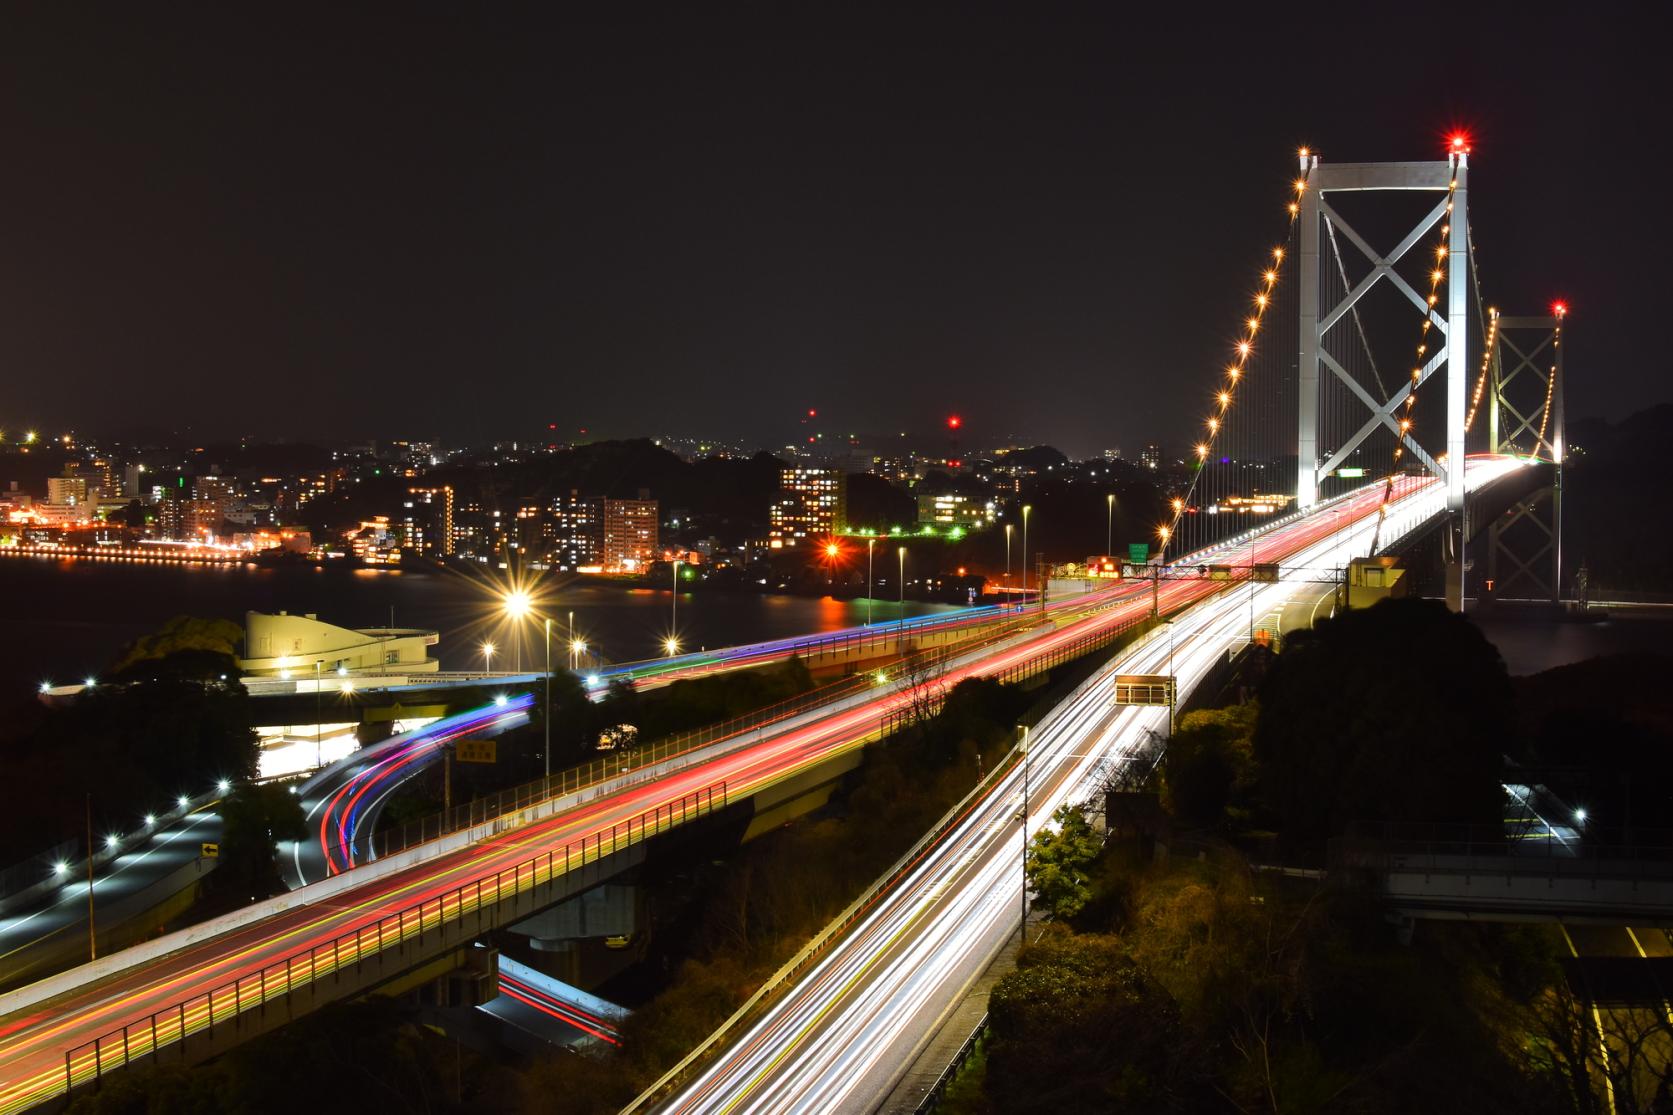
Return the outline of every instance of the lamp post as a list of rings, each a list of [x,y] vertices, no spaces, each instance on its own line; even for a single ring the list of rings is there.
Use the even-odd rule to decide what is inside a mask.
[[[872,622],[873,568],[873,555],[876,537],[868,537],[867,542],[868,564],[868,576],[866,610],[866,626],[870,626]]]
[[[86,829],[87,889],[89,932],[89,947],[90,961],[97,960],[94,900],[94,850],[91,819],[91,798],[89,793],[85,796],[86,818]]]
[[[491,659],[496,650],[495,646],[490,642],[486,642],[482,644],[482,652],[484,657],[485,667],[485,675],[492,675]]]
[[[679,569],[682,559],[676,558],[672,561],[673,573],[671,612],[670,642],[677,642],[677,606],[679,575]]]
[[[1113,546],[1113,507],[1115,499],[1114,493],[1107,493],[1106,497],[1107,509],[1106,557],[1112,556]]]
[[[522,622],[531,612],[531,600],[528,592],[522,589],[516,589],[506,594],[503,603],[504,610],[514,625],[513,632],[515,643],[515,671],[521,673]]]
[[[904,601],[904,564],[906,556],[906,547],[903,545],[898,548],[899,580],[898,590],[899,594],[899,643],[903,643],[905,622]]]
[[[545,777],[549,780],[551,772],[550,747],[552,667],[551,658],[551,617],[544,617],[544,632],[546,668],[545,687],[544,742]]]
[[[1006,560],[1005,583],[1008,588],[1012,571],[1011,558],[1011,547],[1014,524],[1006,522],[1004,529],[1006,548]]]
[[[1168,658],[1169,698],[1169,727],[1168,738],[1170,742],[1174,731],[1175,704],[1174,667],[1173,659],[1174,651],[1174,618],[1163,620],[1168,630],[1169,641]]]
[[[316,680],[315,694],[316,698],[316,769],[323,767],[321,732],[322,711],[321,704],[322,660],[316,660],[315,664]]]
[[[1022,589],[1025,603],[1026,594],[1028,589],[1028,533],[1029,517],[1032,509],[1030,505],[1025,504],[1022,508],[1023,523],[1022,540],[1023,547],[1022,582]]]
[[[1020,944],[1026,945],[1026,922],[1028,911],[1028,890],[1026,872],[1026,865],[1029,842],[1028,834],[1029,800],[1029,753],[1028,744],[1029,726],[1021,725],[1022,736],[1019,744],[1022,756],[1022,765],[1023,807],[1021,817],[1023,883],[1021,901]]]

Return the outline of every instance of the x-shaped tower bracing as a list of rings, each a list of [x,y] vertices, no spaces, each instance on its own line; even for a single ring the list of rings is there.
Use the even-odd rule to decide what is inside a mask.
[[[1409,453],[1446,484],[1448,510],[1463,511],[1469,293],[1471,289],[1467,208],[1467,154],[1458,150],[1443,161],[1419,162],[1322,164],[1315,154],[1301,158],[1306,187],[1300,198],[1299,259],[1300,342],[1297,506],[1305,508],[1318,502],[1321,480],[1335,470],[1378,428],[1389,428]],[[1431,322],[1444,343],[1426,355],[1415,381],[1409,377],[1386,399],[1378,399],[1330,354],[1324,343],[1328,332],[1345,324],[1363,298],[1380,282],[1387,282]],[[1440,194],[1439,200],[1386,255],[1377,251],[1330,203],[1331,193],[1421,190]],[[1425,450],[1396,417],[1410,392],[1422,386],[1445,364],[1445,460]],[[1395,267],[1440,222],[1447,221],[1445,313],[1411,286]],[[1357,431],[1322,461],[1320,443],[1321,367],[1339,380],[1364,407],[1368,415]],[[1333,306],[1321,307],[1321,231],[1331,240],[1333,256],[1338,232],[1356,246],[1371,263],[1371,269]]]

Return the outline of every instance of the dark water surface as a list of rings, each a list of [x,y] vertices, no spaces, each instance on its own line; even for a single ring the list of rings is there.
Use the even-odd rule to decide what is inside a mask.
[[[230,619],[242,626],[245,611],[316,612],[320,620],[350,627],[384,626],[394,624],[438,630],[442,638],[434,651],[445,670],[481,667],[480,644],[486,639],[498,645],[494,669],[514,668],[517,658],[512,631],[502,619],[491,588],[469,575],[448,571],[322,569],[310,566],[276,567],[138,564],[105,559],[60,559],[0,556],[0,692],[9,697],[46,680],[68,684],[105,668],[125,644],[179,614]],[[865,601],[725,592],[682,593],[677,608],[679,632],[685,649],[725,646],[843,628],[866,621]],[[671,592],[599,583],[571,584],[542,596],[542,606],[555,616],[554,661],[562,663],[561,630],[573,610],[576,629],[611,662],[656,657],[670,628]],[[534,670],[545,659],[540,629],[531,623],[523,639],[522,666]],[[871,613],[877,622],[899,616],[895,601],[875,601]],[[951,606],[906,601],[910,617],[946,610]]]
[[[45,681],[70,682],[104,669],[124,644],[182,613],[242,622],[246,611],[314,612],[324,621],[360,628],[394,623],[440,631],[437,653],[445,670],[480,667],[484,639],[496,643],[495,669],[516,666],[515,643],[488,585],[466,574],[444,571],[322,569],[310,566],[282,567],[135,564],[109,560],[0,557],[0,693],[8,699]],[[1600,654],[1667,649],[1673,632],[1673,608],[1612,612],[1604,623],[1563,623],[1539,613],[1513,612],[1471,616],[1500,649],[1512,674],[1527,674]],[[865,601],[739,593],[682,593],[677,611],[684,648],[716,647],[837,629],[865,622]],[[563,626],[572,610],[577,630],[611,662],[655,657],[670,628],[670,591],[574,583],[557,589],[542,601]],[[544,655],[539,630],[530,624],[522,648],[522,666],[537,669]],[[899,616],[894,601],[875,601],[872,618],[881,622]],[[907,601],[908,616],[946,610],[949,606]]]

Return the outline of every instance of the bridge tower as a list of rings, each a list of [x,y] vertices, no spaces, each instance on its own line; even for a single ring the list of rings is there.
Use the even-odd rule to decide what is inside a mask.
[[[1299,197],[1299,393],[1297,506],[1304,509],[1318,503],[1321,485],[1376,431],[1386,428],[1415,460],[1445,484],[1452,536],[1461,540],[1465,500],[1464,471],[1470,294],[1473,290],[1467,204],[1468,150],[1460,139],[1441,161],[1329,164],[1305,152],[1300,163],[1305,186]],[[1326,342],[1334,331],[1356,331],[1374,369],[1374,357],[1357,307],[1379,283],[1387,283],[1416,309],[1415,323],[1427,320],[1443,343],[1426,346],[1416,377],[1402,376],[1396,390],[1374,390],[1349,370]],[[1345,219],[1332,201],[1336,194],[1422,191],[1439,195],[1434,204],[1388,252],[1379,251]],[[1434,305],[1400,274],[1396,267],[1433,228],[1445,222],[1446,298]],[[1442,449],[1433,454],[1401,427],[1398,415],[1412,391],[1422,387],[1445,365],[1444,431],[1430,431],[1428,438]],[[1321,446],[1320,404],[1323,391],[1330,383],[1322,373],[1339,382],[1364,421],[1337,444]],[[1370,269],[1351,286],[1341,264],[1339,233],[1367,258]],[[1449,562],[1447,592],[1449,607],[1462,608],[1462,562]],[[1339,272],[1345,292],[1337,299],[1333,282]],[[1329,288],[1333,305],[1322,305],[1321,293]],[[1461,544],[1449,549],[1461,557]]]
[[[1525,317],[1493,316],[1489,335],[1493,342],[1490,357],[1491,392],[1488,399],[1488,437],[1491,452],[1535,459],[1549,466],[1552,483],[1515,504],[1488,527],[1487,576],[1495,595],[1530,593],[1555,605],[1561,600],[1561,558],[1562,468],[1564,450],[1563,335],[1568,307],[1557,302],[1549,315]]]

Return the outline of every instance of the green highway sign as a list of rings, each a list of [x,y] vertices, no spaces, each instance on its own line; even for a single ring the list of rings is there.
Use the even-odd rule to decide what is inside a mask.
[[[1148,543],[1128,543],[1128,561],[1134,564],[1143,564],[1147,562],[1150,548]]]

